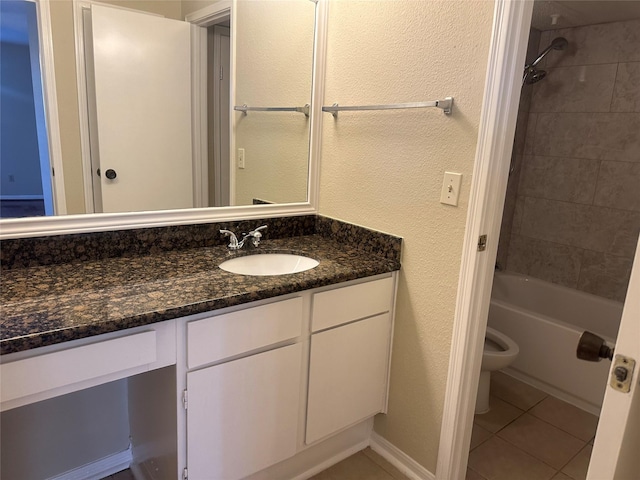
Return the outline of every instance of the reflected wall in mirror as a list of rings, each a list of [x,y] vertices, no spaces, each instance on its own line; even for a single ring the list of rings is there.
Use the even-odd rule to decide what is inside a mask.
[[[205,29],[183,22],[184,17],[216,3],[209,0],[186,1],[172,0],[108,0],[98,3],[81,0],[57,0],[49,3],[62,157],[60,198],[58,213],[120,212],[253,204],[258,200],[270,203],[307,202],[310,118],[298,112],[238,112],[232,107],[245,104],[258,107],[303,106],[311,103],[315,14],[316,4],[309,0],[235,0],[230,3],[230,42],[215,45],[213,25]],[[148,39],[155,29],[165,41],[173,30],[179,31],[169,44],[159,45]],[[221,67],[219,55],[226,50],[231,67]],[[230,79],[228,86],[218,86],[214,95],[214,78]],[[195,78],[202,70],[206,76],[203,88],[197,88]],[[3,162],[2,171],[16,181],[21,175],[8,171]],[[193,53],[195,44],[206,45],[204,54]],[[165,73],[146,68],[162,62]],[[218,116],[214,116],[214,96],[223,96],[218,99]],[[167,63],[171,52],[180,67]],[[239,151],[244,152],[244,166],[236,158]],[[215,31],[224,37],[224,21]],[[197,114],[203,104],[206,115]],[[223,153],[214,159],[215,150]],[[10,3],[34,3],[27,0]],[[168,79],[178,73],[179,79]]]

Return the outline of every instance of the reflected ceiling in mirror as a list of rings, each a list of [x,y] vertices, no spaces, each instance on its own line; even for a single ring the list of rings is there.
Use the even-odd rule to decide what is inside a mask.
[[[234,106],[265,107],[305,106],[311,103],[316,4],[309,0],[234,0],[230,18],[221,20],[222,26],[201,28],[199,36],[190,34],[191,26],[180,19],[212,5],[215,1],[145,1],[127,0],[96,3],[66,0],[49,1],[51,30],[40,32],[42,44],[53,45],[61,161],[55,178],[46,178],[50,168],[46,163],[47,143],[43,102],[38,100],[40,72],[30,70],[32,55],[38,52],[35,10],[22,14],[13,7],[34,2],[3,0],[2,24],[3,72],[21,69],[22,84],[32,88],[31,101],[18,94],[23,103],[14,108],[26,110],[24,104],[40,104],[42,120],[25,120],[36,125],[31,140],[21,140],[15,135],[1,137],[15,139],[12,156],[2,154],[2,218],[59,213],[134,212],[273,203],[308,203],[310,117],[301,112],[237,111]],[[16,46],[8,71],[4,66],[6,42]],[[13,34],[19,26],[26,32],[18,42]],[[3,84],[2,115],[6,116],[5,90]],[[7,200],[13,200],[14,210],[6,210]],[[27,160],[27,145],[31,145],[31,164]],[[159,30],[161,39],[149,38]],[[226,86],[213,80],[230,80]],[[193,44],[204,47],[194,53]],[[34,144],[41,147],[34,157]]]

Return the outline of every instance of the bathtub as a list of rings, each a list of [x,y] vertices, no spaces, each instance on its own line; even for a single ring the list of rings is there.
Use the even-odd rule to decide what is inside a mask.
[[[576,346],[583,331],[587,330],[604,338],[610,346],[614,346],[622,312],[622,304],[593,295],[533,278],[511,273],[496,272],[494,280],[488,319],[488,325],[506,334],[519,345],[520,351],[518,358],[505,372],[544,391],[597,415],[600,410],[607,382],[610,361],[590,362],[576,359]]]

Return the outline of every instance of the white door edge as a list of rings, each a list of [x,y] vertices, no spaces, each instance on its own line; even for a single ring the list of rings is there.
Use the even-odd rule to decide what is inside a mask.
[[[447,382],[436,472],[436,479],[464,478],[467,464],[476,394],[499,235],[521,87],[521,76],[525,58],[533,6],[533,1],[496,0],[494,20],[477,147],[463,249]],[[483,252],[477,252],[478,237],[482,234],[488,235],[487,249]]]
[[[50,0],[37,0],[38,35],[40,44],[40,56],[43,93],[48,136],[49,160],[53,173],[52,182],[54,202],[54,213],[59,216],[67,213],[63,170],[61,141],[55,73],[52,36],[52,26],[50,8]]]
[[[640,426],[638,421],[640,396],[639,390],[640,364],[640,239],[639,239],[633,264],[619,331],[615,347],[615,354],[634,359],[636,363],[630,382],[630,391],[625,393],[614,389],[611,385],[607,385],[586,480],[633,478],[638,474],[640,463],[637,456],[640,439]],[[614,369],[613,361],[610,370]]]

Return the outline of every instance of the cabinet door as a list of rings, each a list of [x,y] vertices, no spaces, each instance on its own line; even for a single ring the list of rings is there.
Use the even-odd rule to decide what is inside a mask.
[[[187,465],[190,478],[201,480],[230,480],[242,478],[296,454],[300,399],[302,344],[295,344],[201,370],[187,374],[188,399],[187,422]]]
[[[380,412],[384,407],[387,378],[391,324],[389,312],[380,315],[312,335],[311,346],[307,417],[306,444],[311,443]]]

